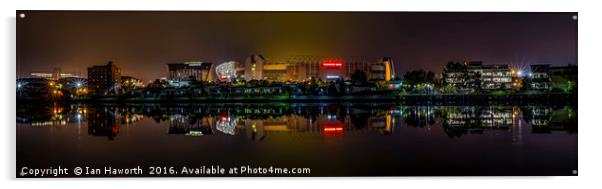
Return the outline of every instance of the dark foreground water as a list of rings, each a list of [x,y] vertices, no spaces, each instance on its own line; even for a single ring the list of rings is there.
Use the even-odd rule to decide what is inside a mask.
[[[85,171],[79,176],[414,176],[433,175],[437,176],[454,175],[577,175],[577,108],[568,106],[406,106],[387,104],[284,104],[144,104],[100,105],[82,104],[60,105],[18,105],[17,110],[17,176],[33,177],[32,170],[61,166],[68,169],[67,177],[76,176],[73,171],[75,167],[98,169],[100,174]],[[182,167],[201,169],[203,165],[207,168],[219,166],[227,171],[224,175],[184,174]],[[106,174],[105,169],[133,168],[139,166],[143,169],[142,175],[124,174]],[[242,166],[249,168],[265,168],[266,174],[259,174],[263,169],[255,169],[257,174],[228,174],[228,170]],[[283,168],[310,168],[297,171],[302,173],[275,174],[282,172]]]

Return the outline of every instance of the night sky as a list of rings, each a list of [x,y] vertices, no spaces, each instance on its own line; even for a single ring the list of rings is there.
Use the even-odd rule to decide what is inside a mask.
[[[560,65],[577,64],[577,22],[574,18],[578,13],[467,13],[347,12],[144,12],[20,11],[16,14],[25,13],[25,18],[17,18],[17,76],[25,76],[32,72],[51,72],[53,68],[60,68],[64,72],[81,72],[85,76],[87,67],[113,61],[122,69],[122,74],[137,77],[146,81],[167,76],[167,63],[187,61],[199,61],[220,63],[232,60],[242,62],[250,54],[263,54],[268,60],[281,61],[293,55],[347,56],[364,56],[375,60],[379,57],[390,56],[395,62],[398,75],[414,69],[423,69],[440,72],[444,64],[451,60],[480,60],[487,64],[508,64],[512,65],[545,64]]]

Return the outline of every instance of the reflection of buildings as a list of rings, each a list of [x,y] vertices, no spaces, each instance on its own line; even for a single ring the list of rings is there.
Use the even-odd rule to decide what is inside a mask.
[[[523,113],[525,121],[526,121],[532,125],[532,133],[549,133],[556,130],[556,131],[560,130],[567,131],[570,133],[577,131],[577,114],[575,110],[571,107],[566,107],[558,109],[554,109],[548,106],[531,106],[523,108]]]
[[[212,81],[212,75],[213,64],[206,62],[185,62],[183,63],[176,63],[168,64],[169,79],[177,81],[189,81],[193,80],[202,81]]]
[[[55,104],[46,106],[42,106],[31,104],[17,106],[17,112],[16,116],[17,120],[17,123],[30,124],[33,126],[64,126],[70,123],[77,123],[79,124],[86,119],[87,112],[87,108],[83,105],[78,105],[64,106],[59,104]]]
[[[499,129],[506,130],[512,127],[518,119],[515,119],[516,115],[515,110],[511,107],[496,107],[492,106],[488,107],[464,106],[460,107],[447,107],[445,110],[443,125],[445,132],[451,137],[458,137],[469,133],[474,134],[478,134],[482,133],[486,130],[495,130]]]
[[[231,135],[235,135],[236,133],[236,128],[238,124],[238,117],[232,116],[227,112],[222,112],[220,116],[218,117],[216,122],[216,126],[215,126],[217,130],[222,132],[223,133]]]
[[[444,132],[452,137],[476,134],[500,134],[504,137],[512,136],[512,144],[522,144],[523,127],[531,125],[533,133],[547,133],[558,131],[576,132],[577,110],[569,107],[555,108],[547,106],[505,107],[489,106],[485,107],[467,106],[442,107],[432,106],[406,106],[400,107],[361,105],[347,106],[335,105],[319,106],[303,104],[281,106],[250,104],[239,105],[223,104],[198,105],[188,104],[184,105],[162,104],[137,104],[117,107],[109,105],[91,108],[80,105],[62,107],[58,105],[40,109],[30,105],[17,106],[17,123],[30,124],[34,126],[44,126],[73,125],[69,123],[88,120],[88,133],[93,136],[109,137],[112,141],[122,128],[129,129],[130,124],[142,119],[142,115],[148,119],[154,119],[157,123],[164,122],[169,123],[168,134],[182,134],[188,136],[213,135],[217,132],[229,135],[244,135],[253,141],[261,141],[271,136],[284,137],[324,136],[336,138],[343,135],[347,137],[363,137],[375,134],[389,135],[407,131],[403,129],[404,121],[410,126],[432,126],[438,118],[442,118]],[[439,129],[435,126],[424,129]]]
[[[403,118],[408,125],[413,126],[417,126],[421,127],[426,126],[430,126],[434,124],[435,122],[435,112],[436,110],[434,106],[414,106],[412,107],[405,107],[403,110]]]
[[[319,120],[319,123],[322,128],[322,133],[325,135],[342,135],[344,132],[344,124],[338,119],[337,114],[338,109],[330,109],[330,110],[327,114],[326,119],[323,119]]]
[[[513,144],[522,144],[523,139],[523,135],[522,133],[523,131],[522,126],[523,122],[520,118],[520,109],[517,107],[513,107],[512,110],[512,126],[511,130],[512,136],[512,140]]]
[[[512,108],[498,108],[493,106],[489,106],[491,107],[483,108],[480,112],[480,125],[483,127],[491,127],[489,128],[498,127],[509,127],[512,125],[513,121],[513,116]]]
[[[97,95],[106,95],[107,93],[116,91],[119,87],[121,82],[121,74],[119,69],[114,63],[110,61],[107,65],[98,65],[88,68],[88,89],[90,94]]]
[[[99,107],[95,108],[90,108],[88,116],[88,134],[95,136],[105,136],[112,140],[114,139],[119,132],[119,126],[116,120],[116,115],[114,111],[110,110],[106,107],[102,108]]]
[[[174,115],[169,118],[169,129],[168,134],[184,134],[187,136],[198,136],[209,135],[213,134],[212,126],[212,122],[210,117],[204,117],[199,119],[199,118],[195,116],[190,116]]]
[[[244,127],[246,131],[247,137],[248,137],[252,140],[256,140],[259,141],[263,140],[266,136],[266,135],[265,131],[266,127],[263,120],[245,120],[244,123]],[[270,128],[274,128],[274,127],[280,130],[286,130],[286,125],[283,126],[285,127],[279,126],[270,126]]]
[[[383,116],[375,116],[369,120],[368,124],[372,127],[375,128],[380,129],[382,130],[384,134],[391,134],[393,130],[394,122],[393,117],[389,114],[387,114]]]

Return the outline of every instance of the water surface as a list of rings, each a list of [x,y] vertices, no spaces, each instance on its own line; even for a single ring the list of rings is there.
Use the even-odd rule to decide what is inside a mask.
[[[399,176],[446,175],[572,175],[577,168],[577,108],[568,106],[407,106],[391,104],[297,104],[275,103],[271,104],[121,104],[19,105],[17,109],[17,168],[24,166],[35,167],[60,166],[64,167],[87,166],[125,168],[140,166],[184,166],[219,165],[223,167],[235,167],[240,165],[311,168],[311,173],[296,176]]]

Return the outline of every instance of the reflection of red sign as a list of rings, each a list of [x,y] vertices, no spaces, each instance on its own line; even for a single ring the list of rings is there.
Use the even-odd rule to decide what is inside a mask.
[[[343,124],[341,123],[336,123],[334,124],[325,124],[323,128],[323,132],[326,134],[339,134],[343,133]]]
[[[226,112],[222,112],[221,115],[221,120],[223,121],[227,121],[228,115],[228,113]]]
[[[322,66],[327,69],[338,69],[342,68],[343,64],[344,63],[340,60],[326,60],[322,62]]]
[[[118,128],[115,126],[114,125],[111,129],[112,133],[118,133],[119,132],[119,128]]]

